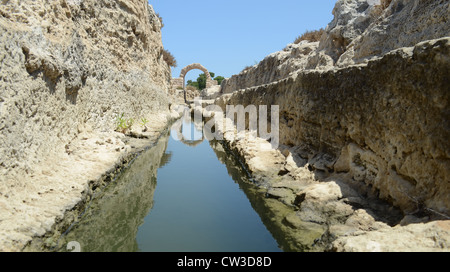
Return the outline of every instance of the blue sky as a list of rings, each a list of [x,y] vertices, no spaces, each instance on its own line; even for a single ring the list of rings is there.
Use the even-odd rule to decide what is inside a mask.
[[[162,17],[165,26],[162,30],[163,46],[174,55],[178,63],[178,68],[172,68],[172,77],[178,77],[182,68],[192,63],[199,63],[206,67],[210,72],[227,77],[240,72],[244,67],[255,64],[271,53],[281,50],[288,44],[293,42],[296,37],[308,30],[313,30],[323,28],[333,19],[332,11],[336,1],[332,0],[226,0],[149,0],[155,11]],[[195,80],[202,71],[194,70],[187,74],[185,78]]]

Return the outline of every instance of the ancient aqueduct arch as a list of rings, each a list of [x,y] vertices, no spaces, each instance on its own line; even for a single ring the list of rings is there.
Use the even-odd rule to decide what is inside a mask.
[[[218,85],[218,82],[212,79],[209,72],[205,67],[198,63],[193,63],[183,68],[181,71],[179,78],[176,78],[172,79],[172,87],[175,89],[179,88],[183,88],[185,101],[186,101],[186,91],[185,87],[186,87],[185,77],[188,72],[194,69],[198,69],[204,72],[206,76],[206,88],[208,88],[215,85]]]

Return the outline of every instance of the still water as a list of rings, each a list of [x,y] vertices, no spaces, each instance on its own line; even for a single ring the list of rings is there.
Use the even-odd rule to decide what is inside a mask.
[[[223,163],[231,155],[226,153],[218,142],[203,141],[202,132],[189,120],[184,119],[175,124],[168,135],[164,137],[153,147],[139,156],[131,166],[92,203],[81,220],[58,243],[63,245],[70,241],[77,241],[83,251],[195,252],[243,252],[247,251],[264,252],[282,251],[279,246],[253,207],[243,188],[253,186],[235,178],[244,175],[236,166],[228,167]]]

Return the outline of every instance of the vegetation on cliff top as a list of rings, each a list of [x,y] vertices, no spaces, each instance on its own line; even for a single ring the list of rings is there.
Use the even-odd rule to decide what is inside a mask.
[[[158,12],[157,14],[156,12],[156,16],[157,16],[159,20],[161,25],[161,30],[164,26],[163,19]]]
[[[164,61],[171,67],[177,67],[177,62],[175,58],[168,50],[164,49],[163,50],[162,52]]]
[[[325,31],[322,27],[321,29],[312,31],[307,31],[295,39],[294,44],[297,44],[301,42],[302,41],[306,40],[310,42],[315,42],[320,41],[321,36],[324,34]]]
[[[381,4],[379,5],[381,5],[383,9],[385,9],[391,4],[392,0],[381,0]]]

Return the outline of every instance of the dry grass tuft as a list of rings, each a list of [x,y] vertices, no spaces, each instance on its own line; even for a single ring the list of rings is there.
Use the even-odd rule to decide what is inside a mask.
[[[164,26],[163,19],[158,12],[157,14],[156,12],[156,15],[158,18],[160,22],[161,26],[162,29]]]
[[[168,50],[164,49],[163,48],[162,55],[163,53],[163,58],[170,67],[177,67],[177,62],[175,58]]]
[[[253,68],[253,66],[249,66],[251,65],[247,66],[241,71],[241,73],[249,70]]]
[[[306,40],[311,42],[315,42],[320,41],[320,39],[322,35],[325,32],[323,28],[319,29],[321,30],[307,31],[303,34],[295,39],[294,44],[297,44],[301,42],[302,41]]]
[[[392,0],[381,0],[380,6],[381,6],[383,10],[387,8],[391,4]]]
[[[372,16],[375,18],[376,18],[380,17],[383,13],[383,11],[387,9],[391,3],[393,1],[391,0],[381,0],[380,4],[375,6],[373,11],[371,15]]]
[[[186,90],[191,91],[198,91],[198,89],[196,87],[189,85],[187,87],[186,85]]]

